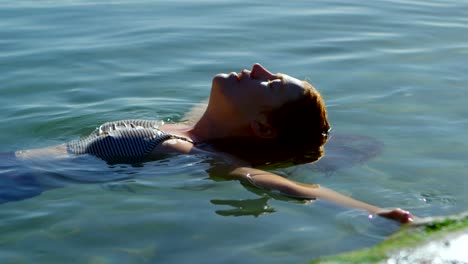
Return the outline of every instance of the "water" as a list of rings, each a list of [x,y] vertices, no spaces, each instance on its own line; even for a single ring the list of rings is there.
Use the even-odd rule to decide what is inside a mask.
[[[252,3],[248,1],[83,1],[2,1],[0,11],[0,152],[59,144],[87,134],[102,122],[130,118],[155,118],[167,121],[178,121],[195,105],[207,98],[213,74],[220,72],[238,71],[258,61],[275,72],[283,72],[311,82],[322,92],[327,102],[336,140],[328,146],[328,160],[314,166],[306,165],[279,171],[294,180],[324,185],[359,199],[384,207],[403,207],[420,216],[443,215],[467,211],[466,174],[468,112],[465,99],[468,77],[468,3],[464,1],[377,1],[358,3],[343,1],[274,1]],[[306,204],[265,196],[234,182],[212,181],[205,171],[209,166],[198,157],[181,157],[149,163],[142,167],[120,166],[108,167],[102,163],[85,161],[25,164],[17,170],[34,174],[51,183],[66,187],[51,190],[31,199],[0,205],[0,263],[61,263],[72,260],[78,263],[302,263],[318,257],[375,245],[399,227],[384,219],[369,220],[364,212],[339,207],[323,201]]]

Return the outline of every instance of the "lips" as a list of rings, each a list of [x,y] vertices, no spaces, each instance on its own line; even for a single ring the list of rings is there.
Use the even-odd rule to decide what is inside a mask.
[[[235,72],[232,72],[228,74],[229,77],[234,78],[234,77],[238,80],[236,81],[241,81],[242,77],[243,79],[245,75],[246,76],[250,78],[252,77],[251,72],[251,71],[245,69],[243,70],[239,73]]]
[[[239,75],[239,78],[243,78],[244,76],[248,76],[246,77],[251,78],[251,71],[244,69],[244,71],[243,69]]]
[[[235,72],[231,72],[230,74],[229,72],[229,77],[235,77],[239,82],[240,80],[240,75],[239,75]]]

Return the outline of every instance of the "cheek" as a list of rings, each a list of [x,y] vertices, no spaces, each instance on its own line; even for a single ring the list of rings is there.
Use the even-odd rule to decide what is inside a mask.
[[[256,82],[248,82],[244,84],[242,84],[241,90],[242,88],[244,94],[253,100],[264,100],[268,98],[269,93],[267,89],[267,88]]]
[[[280,100],[270,100],[268,104],[269,111],[270,110],[272,110],[280,108],[283,104],[284,106],[284,102]]]

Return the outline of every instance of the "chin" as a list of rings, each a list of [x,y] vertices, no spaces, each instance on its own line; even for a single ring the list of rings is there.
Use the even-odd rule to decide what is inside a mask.
[[[218,74],[216,75],[215,75],[212,81],[212,89],[225,90],[229,90],[236,85],[238,81],[236,76],[235,76],[231,74]]]
[[[225,82],[228,77],[228,75],[223,73],[219,73],[221,74],[216,74],[213,78],[212,82],[214,83],[212,84],[216,84],[220,83]]]
[[[223,89],[221,88],[225,86],[225,76],[224,78],[222,74],[217,74],[212,80],[212,85],[211,89],[212,93],[213,91]]]
[[[224,104],[228,105],[232,98],[233,94],[235,94],[237,83],[237,78],[233,78],[228,74],[219,74],[214,77],[212,81],[212,85],[210,95],[210,101],[213,100],[215,104]]]

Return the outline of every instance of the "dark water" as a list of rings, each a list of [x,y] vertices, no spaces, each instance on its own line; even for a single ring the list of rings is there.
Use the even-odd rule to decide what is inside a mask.
[[[155,118],[167,121],[179,121],[194,105],[207,98],[213,74],[220,72],[240,71],[258,61],[275,72],[283,72],[309,81],[322,92],[328,104],[335,137],[328,146],[324,160],[315,165],[305,165],[279,171],[284,175],[298,181],[322,184],[356,198],[384,207],[403,207],[421,216],[452,214],[467,210],[466,173],[468,113],[466,102],[468,74],[468,3],[464,1],[376,1],[357,3],[345,1],[148,1],[20,1],[2,2],[0,11],[0,152],[54,145],[86,135],[102,122],[130,118]],[[0,206],[0,263],[165,263],[302,263],[318,257],[373,245],[381,241],[399,226],[383,219],[369,220],[364,212],[343,208],[321,201],[305,204],[265,196],[234,182],[218,182],[208,179],[206,163],[198,157],[180,157],[146,164],[142,167],[112,166],[84,160],[48,162],[40,161],[2,169],[38,176],[52,185],[66,186],[48,191],[37,197]]]

